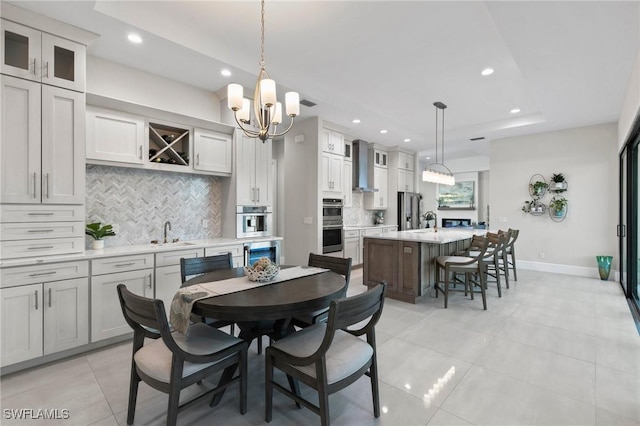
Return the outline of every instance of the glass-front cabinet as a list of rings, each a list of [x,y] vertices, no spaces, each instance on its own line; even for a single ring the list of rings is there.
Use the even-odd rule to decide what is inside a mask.
[[[2,60],[0,72],[4,74],[81,92],[85,91],[86,46],[54,35],[6,20],[2,18]]]

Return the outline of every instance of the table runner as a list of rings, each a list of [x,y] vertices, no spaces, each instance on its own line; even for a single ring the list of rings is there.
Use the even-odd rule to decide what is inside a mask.
[[[328,269],[308,266],[299,266],[290,268],[281,269],[278,275],[273,280],[266,282],[257,282],[251,281],[245,276],[222,280],[197,284],[185,287],[178,290],[171,303],[169,316],[170,322],[174,329],[188,336],[189,327],[192,307],[195,302],[201,299],[211,297],[242,291],[261,286],[273,284],[305,276],[313,275],[328,271]]]

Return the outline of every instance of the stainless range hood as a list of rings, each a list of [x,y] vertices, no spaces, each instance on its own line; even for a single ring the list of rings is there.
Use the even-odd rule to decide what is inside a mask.
[[[369,143],[363,140],[353,140],[353,190],[359,192],[377,192],[379,189],[374,188],[369,181],[369,159],[368,155],[369,147]]]

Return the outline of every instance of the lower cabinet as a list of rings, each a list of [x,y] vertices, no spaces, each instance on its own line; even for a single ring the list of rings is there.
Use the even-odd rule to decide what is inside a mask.
[[[92,260],[91,295],[91,343],[120,335],[133,331],[123,317],[116,289],[119,284],[125,284],[127,289],[137,294],[150,298],[154,298],[154,290],[153,269],[154,263],[153,254],[143,254],[136,256],[123,256]]]
[[[185,258],[204,257],[204,249],[200,248],[194,249],[156,253],[155,266],[155,298],[160,299],[164,302],[166,312],[169,312],[171,301],[181,285],[181,278],[180,259]]]
[[[363,262],[361,260],[360,237],[360,231],[356,230],[344,231],[344,258],[352,258],[352,265],[358,265]]]
[[[225,254],[231,251],[232,255],[233,267],[240,267],[244,266],[244,248],[243,244],[233,244],[229,245],[224,245],[213,247],[209,247],[205,248],[205,256],[211,256],[221,254]]]
[[[2,317],[0,344],[2,355],[2,366],[5,366],[87,344],[89,340],[89,287],[88,276],[73,279],[25,285],[0,289],[0,298]]]

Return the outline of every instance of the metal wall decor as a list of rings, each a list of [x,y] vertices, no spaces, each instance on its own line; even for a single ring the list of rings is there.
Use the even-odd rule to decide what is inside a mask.
[[[522,211],[536,216],[541,216],[548,212],[549,216],[553,221],[558,222],[562,221],[566,218],[568,211],[568,200],[562,195],[568,188],[568,184],[562,173],[553,174],[549,182],[540,174],[534,174],[530,179],[528,187],[531,199],[524,202],[522,207]],[[546,194],[551,194],[551,199],[547,204],[542,201]]]

